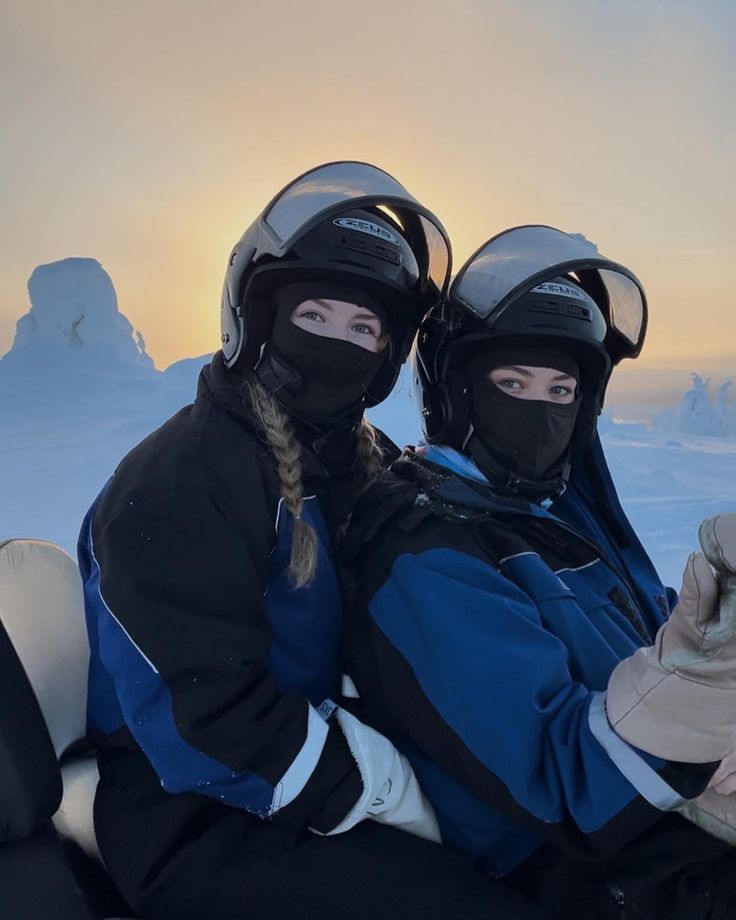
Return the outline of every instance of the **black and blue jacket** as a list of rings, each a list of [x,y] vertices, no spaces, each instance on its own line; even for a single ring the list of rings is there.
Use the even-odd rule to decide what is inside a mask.
[[[353,586],[345,637],[347,668],[375,725],[404,750],[437,814],[444,841],[480,858],[490,873],[502,875],[519,865],[546,840],[578,856],[600,858],[616,851],[682,800],[701,793],[716,765],[668,764],[628,745],[613,732],[606,718],[605,691],[612,668],[641,645],[650,645],[676,597],[664,588],[619,504],[599,441],[575,468],[565,494],[547,509],[520,499],[498,498],[472,461],[452,449],[433,446],[404,454],[358,505],[345,547],[346,566]]]
[[[184,823],[201,797],[257,815],[327,830],[339,823],[363,789],[357,767],[338,726],[327,719],[340,689],[341,599],[332,557],[332,519],[340,516],[331,478],[312,450],[304,448],[305,499],[303,516],[317,529],[320,550],[315,582],[297,591],[289,582],[288,569],[293,521],[280,500],[274,458],[257,433],[237,387],[243,380],[225,369],[219,353],[202,373],[196,399],[146,439],[124,459],[87,514],[80,535],[79,554],[91,651],[88,705],[89,735],[98,749],[102,790],[111,774],[105,765],[116,761],[115,781],[120,789],[137,789],[129,807],[150,807],[174,793]],[[358,488],[347,475],[342,483],[347,494]]]

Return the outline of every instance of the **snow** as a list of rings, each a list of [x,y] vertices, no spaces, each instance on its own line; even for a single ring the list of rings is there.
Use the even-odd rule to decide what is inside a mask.
[[[710,395],[711,378],[703,379],[698,373],[691,373],[692,387],[683,395],[680,405],[664,412],[655,419],[655,427],[659,430],[718,436],[736,436],[736,400],[729,398],[733,385],[731,380],[724,381],[718,389],[713,400]]]
[[[18,321],[12,351],[23,357],[37,348],[44,350],[49,347],[69,356],[82,353],[87,360],[95,356],[98,362],[111,359],[118,363],[153,368],[153,360],[147,355],[142,335],[134,332],[127,318],[118,311],[117,297],[110,277],[97,260],[86,258],[68,258],[57,262],[38,266],[27,283],[32,309]]]
[[[634,528],[651,557],[663,581],[679,589],[686,556],[697,548],[697,528],[704,518],[727,511],[736,511],[736,438],[720,438],[683,434],[674,439],[671,435],[632,425],[613,425],[601,436],[621,501]]]
[[[119,310],[112,280],[94,259],[67,259],[37,268],[28,283],[32,309],[19,319],[13,348],[0,359],[0,539],[23,536],[51,540],[74,554],[77,532],[85,511],[125,453],[195,396],[198,372],[211,355],[180,360],[162,372],[154,367],[143,340]],[[679,586],[684,560],[697,545],[697,527],[703,518],[718,512],[736,510],[736,430],[729,421],[736,411],[727,386],[711,401],[705,379],[693,377],[693,388],[684,394],[680,406],[663,412],[652,426],[616,423],[606,414],[600,424],[604,445],[624,507],[665,582]],[[368,415],[398,443],[416,443],[421,433],[407,368],[390,398]]]

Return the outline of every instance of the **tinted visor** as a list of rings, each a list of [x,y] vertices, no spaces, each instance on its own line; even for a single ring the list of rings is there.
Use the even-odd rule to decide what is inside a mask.
[[[580,236],[572,236],[552,227],[531,225],[510,229],[491,239],[466,262],[452,282],[450,296],[482,319],[493,321],[518,296],[541,282],[559,275],[573,274],[599,305],[605,316],[611,333],[616,339],[614,350],[617,358],[637,356],[641,348],[646,330],[647,309],[645,297],[640,283],[628,269],[602,256],[594,245]]]
[[[263,212],[262,219],[271,239],[270,249],[273,255],[281,255],[288,251],[304,234],[321,221],[349,210],[371,206],[380,207],[401,224],[401,215],[404,210],[417,214],[423,238],[421,242],[424,252],[416,252],[418,263],[439,292],[445,292],[450,266],[450,248],[446,232],[439,222],[398,182],[385,172],[369,164],[346,161],[322,165],[304,174],[278,194]]]

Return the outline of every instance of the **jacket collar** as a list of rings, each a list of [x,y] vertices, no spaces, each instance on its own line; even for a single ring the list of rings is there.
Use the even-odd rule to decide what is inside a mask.
[[[421,442],[416,449],[416,456],[421,460],[441,468],[451,475],[445,477],[442,483],[435,488],[435,494],[443,500],[466,505],[473,508],[497,512],[517,511],[534,515],[544,512],[551,502],[546,500],[538,504],[522,497],[499,496],[489,481],[472,458],[449,446]]]
[[[302,463],[305,479],[316,489],[329,478],[350,477],[354,475],[357,446],[354,423],[324,432],[291,418],[291,423],[296,436],[302,446]],[[264,446],[268,447],[267,441],[255,419],[247,399],[243,397],[243,389],[248,376],[240,370],[226,368],[222,353],[217,351],[209,364],[202,369],[198,382],[197,401],[208,401],[214,403],[245,426]],[[391,441],[379,432],[380,445],[390,460],[399,453]]]
[[[477,466],[474,460],[452,447],[438,444],[428,444],[420,441],[416,448],[417,456],[473,481],[489,485],[488,480]]]

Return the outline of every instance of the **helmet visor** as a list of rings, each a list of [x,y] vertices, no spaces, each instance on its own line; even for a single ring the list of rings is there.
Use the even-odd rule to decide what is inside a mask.
[[[327,164],[316,168],[299,177],[273,200],[263,213],[263,221],[273,238],[274,255],[284,253],[314,225],[330,216],[352,209],[369,206],[382,207],[401,224],[401,210],[408,210],[418,214],[426,248],[427,275],[441,293],[446,287],[450,265],[450,249],[446,233],[437,220],[397,181],[383,171],[369,164],[346,161]]]
[[[542,282],[558,275],[581,272],[580,283],[587,288],[586,279],[593,275],[602,298],[596,298],[606,317],[609,328],[617,338],[618,348],[621,357],[638,355],[643,343],[646,325],[646,302],[640,283],[629,270],[601,255],[593,244],[580,235],[573,236],[551,227],[534,225],[518,227],[508,230],[491,239],[465,263],[452,283],[451,297],[481,318],[493,321],[517,296]]]

